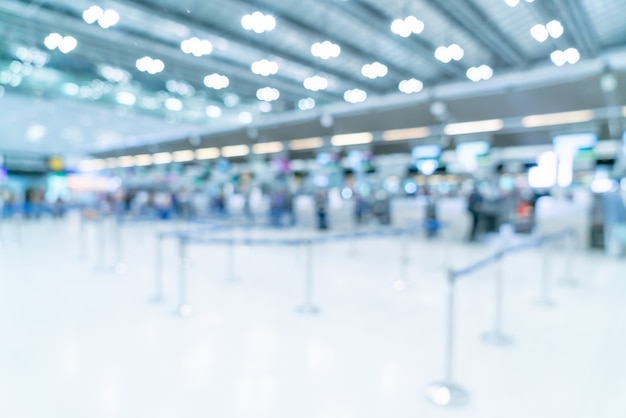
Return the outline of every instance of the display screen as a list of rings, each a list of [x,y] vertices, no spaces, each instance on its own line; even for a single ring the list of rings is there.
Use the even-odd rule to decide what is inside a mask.
[[[339,162],[339,155],[335,153],[324,152],[320,152],[322,153],[317,154],[316,159],[317,163],[321,166],[327,166],[331,165],[336,164]]]
[[[555,150],[559,153],[569,152],[574,153],[579,150],[584,149],[590,149],[594,147],[598,139],[596,134],[588,133],[584,133],[580,134],[557,135],[553,139],[553,143]]]
[[[456,151],[458,155],[470,155],[474,157],[485,155],[489,154],[490,148],[490,144],[485,141],[475,141],[473,142],[467,142],[459,143],[456,147]]]
[[[361,150],[353,150],[348,153],[348,156],[347,156],[350,168],[356,172],[368,172],[374,170],[372,162],[372,152],[368,150],[363,151]]]
[[[432,144],[434,145],[421,145],[413,147],[412,151],[412,155],[413,159],[417,160],[424,159],[434,159],[439,157],[441,153],[441,146]]]

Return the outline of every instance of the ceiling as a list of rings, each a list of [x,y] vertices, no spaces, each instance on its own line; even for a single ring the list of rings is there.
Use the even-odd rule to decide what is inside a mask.
[[[444,122],[519,117],[531,114],[625,106],[626,66],[626,0],[522,0],[513,8],[514,0],[385,0],[129,0],[121,1],[57,0],[3,0],[0,4],[0,112],[3,123],[0,151],[14,150],[47,153],[91,153],[103,155],[189,147],[189,137],[199,147],[278,139],[282,140],[357,131],[374,131],[415,126],[435,126]],[[120,21],[106,29],[86,22],[82,14],[93,5],[116,11]],[[242,17],[257,10],[274,18],[275,29],[261,33],[242,27]],[[390,31],[392,21],[411,15],[423,21],[423,32],[404,37]],[[533,25],[559,20],[563,35],[539,42],[530,35]],[[76,48],[66,53],[46,47],[44,40],[52,32],[77,39]],[[180,43],[193,37],[211,42],[211,53],[200,57],[185,53]],[[324,60],[312,55],[311,45],[328,40],[341,48],[340,56]],[[438,46],[460,45],[464,52],[461,60],[444,63],[434,56]],[[557,67],[550,59],[552,51],[576,48],[581,61]],[[511,127],[500,134],[507,142],[532,141],[532,136],[547,137],[548,130],[513,133]],[[163,71],[154,74],[138,71],[137,60],[146,56],[163,61]],[[266,76],[252,73],[251,64],[264,59],[277,63],[277,73]],[[485,65],[493,70],[493,78],[475,83],[468,79],[468,69]],[[386,76],[370,79],[362,74],[363,65],[382,62],[387,68]],[[205,86],[204,79],[209,74],[221,74],[229,79],[228,87],[217,89]],[[303,86],[305,78],[322,76],[329,84],[325,90],[311,91]],[[410,95],[399,91],[400,82],[416,78],[424,88]],[[359,89],[368,95],[364,103],[345,103],[345,91]],[[269,103],[258,99],[258,90],[266,86],[278,90],[279,97]],[[432,101],[440,101],[446,104],[445,121],[431,113]],[[604,116],[596,129],[607,130],[611,120],[623,117],[597,111]],[[618,87],[603,90],[601,79],[613,73]],[[322,115],[333,115],[331,123],[319,123]]]

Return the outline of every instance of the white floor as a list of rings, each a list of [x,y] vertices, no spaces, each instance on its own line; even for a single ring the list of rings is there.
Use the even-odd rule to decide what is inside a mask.
[[[507,349],[484,344],[479,337],[493,325],[494,266],[462,279],[458,284],[455,381],[471,392],[470,404],[455,409],[432,406],[422,394],[426,385],[443,377],[446,287],[443,263],[460,268],[491,252],[485,246],[411,239],[407,287],[401,291],[400,240],[379,238],[314,247],[314,300],[321,310],[318,316],[302,316],[295,309],[303,301],[304,255],[302,249],[282,247],[236,247],[236,282],[228,280],[228,250],[214,246],[193,246],[190,250],[191,265],[188,274],[188,301],[193,310],[190,318],[177,317],[177,266],[175,242],[167,241],[164,252],[165,302],[158,304],[148,301],[154,292],[155,249],[154,226],[136,224],[123,227],[125,272],[97,271],[97,225],[89,225],[82,249],[78,226],[70,221],[0,224],[0,417],[5,418],[162,418],[414,418],[443,417],[502,418],[624,418],[626,412],[626,262],[588,252],[575,254],[573,271],[582,284],[575,288],[557,284],[564,273],[564,256],[552,249],[550,268],[554,309],[534,305],[540,293],[541,256],[535,249],[505,258],[505,329],[515,340]],[[106,240],[105,264],[110,265],[114,257],[111,235]]]

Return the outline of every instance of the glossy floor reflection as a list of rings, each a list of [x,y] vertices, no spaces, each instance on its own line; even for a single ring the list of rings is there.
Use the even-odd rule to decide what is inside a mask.
[[[313,317],[296,313],[296,307],[303,302],[304,252],[296,247],[235,247],[234,281],[230,280],[227,249],[217,246],[191,246],[187,298],[193,314],[184,319],[174,313],[178,307],[176,246],[172,240],[164,244],[165,301],[159,304],[150,302],[154,289],[155,225],[128,225],[122,230],[125,270],[95,269],[98,262],[108,267],[115,258],[112,229],[107,229],[104,259],[98,260],[98,225],[87,225],[83,241],[76,223],[43,221],[0,225],[0,416],[5,418],[78,417],[362,418],[457,417],[487,418],[626,417],[626,335],[626,263],[597,253],[579,252],[572,259],[579,287],[560,285],[565,272],[563,255],[550,249],[550,294],[557,306],[548,309],[534,303],[540,295],[541,253],[534,249],[505,258],[505,332],[513,338],[513,344],[503,348],[486,345],[480,337],[493,328],[494,270],[491,266],[459,281],[454,381],[469,390],[472,400],[464,407],[449,409],[432,406],[424,397],[425,386],[443,378],[446,288],[444,263],[461,268],[493,250],[486,246],[410,239],[409,262],[403,271],[399,239],[379,238],[314,247],[314,302],[321,312]]]

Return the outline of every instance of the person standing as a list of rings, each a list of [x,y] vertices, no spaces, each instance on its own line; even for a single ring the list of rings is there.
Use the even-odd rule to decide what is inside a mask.
[[[468,240],[471,241],[475,241],[477,236],[478,228],[480,222],[482,205],[484,201],[484,197],[482,195],[479,191],[477,187],[474,187],[472,191],[468,197],[468,202],[467,209],[471,216],[471,222],[472,222],[470,234]]]

